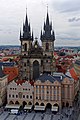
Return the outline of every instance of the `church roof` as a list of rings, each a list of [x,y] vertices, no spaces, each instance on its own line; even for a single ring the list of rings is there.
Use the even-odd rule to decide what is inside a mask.
[[[44,74],[39,76],[40,77],[36,80],[41,80],[39,81],[44,82],[48,80],[53,83],[57,80],[59,82],[61,82],[64,78],[64,76],[57,75],[53,76],[49,74],[45,74],[47,73]]]

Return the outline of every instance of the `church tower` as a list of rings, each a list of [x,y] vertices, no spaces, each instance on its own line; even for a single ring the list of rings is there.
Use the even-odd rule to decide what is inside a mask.
[[[33,37],[33,33],[32,31],[32,35],[31,37],[31,32],[30,23],[28,23],[27,13],[26,11],[26,16],[25,23],[23,23],[23,35],[21,35],[21,30],[20,32],[20,36],[21,46],[21,50],[22,54],[28,54],[29,49],[32,47]]]
[[[52,30],[52,22],[51,24],[49,20],[48,9],[47,12],[46,22],[44,22],[43,33],[41,29],[41,34],[40,38],[42,42],[43,54],[43,55],[45,59],[43,59],[44,64],[43,69],[43,73],[46,73],[53,74],[53,73],[55,70],[55,63],[53,54],[54,50],[54,45],[55,37],[54,30]]]
[[[54,41],[55,39],[54,30],[52,30],[52,23],[49,22],[49,20],[48,9],[47,12],[46,22],[44,22],[43,34],[41,29],[41,36],[42,46],[44,53],[44,55],[47,55],[52,56],[52,54],[54,50]]]
[[[30,23],[28,21],[27,13],[26,11],[26,16],[25,23],[23,23],[23,32],[22,34],[20,30],[20,35],[21,49],[20,61],[19,66],[19,78],[22,79],[28,80],[30,77],[30,63],[28,55],[29,52],[32,47],[32,43],[34,38],[33,37],[33,31],[31,36],[31,32]]]

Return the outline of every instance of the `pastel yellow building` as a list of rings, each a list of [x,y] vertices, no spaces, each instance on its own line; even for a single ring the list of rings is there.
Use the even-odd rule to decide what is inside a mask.
[[[79,89],[78,89],[79,87],[75,90],[76,87],[78,84],[79,86],[78,81],[76,86],[74,79],[70,78],[71,77],[65,76],[65,75],[61,73],[59,74],[60,73],[55,73],[53,76],[49,74],[48,75],[46,74],[41,75],[38,79],[38,80],[35,81],[34,86],[34,105],[45,106],[45,108],[48,107],[52,108],[54,106],[58,106],[58,108],[61,108],[65,106],[67,107],[69,106],[73,106],[75,97],[76,94]]]

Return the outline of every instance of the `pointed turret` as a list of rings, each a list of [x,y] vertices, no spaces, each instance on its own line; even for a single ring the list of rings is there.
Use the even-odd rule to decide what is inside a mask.
[[[20,41],[21,39],[21,28],[20,30]]]
[[[40,39],[42,39],[42,29],[41,32]]]
[[[44,23],[44,32],[45,30],[45,21]]]
[[[32,42],[34,40],[33,31],[32,32]]]
[[[27,8],[26,10],[26,14],[25,25],[28,26],[28,21],[27,12]]]
[[[47,12],[47,16],[46,21],[46,25],[49,25],[49,19],[48,10]]]
[[[27,10],[26,13],[25,23],[23,23],[23,37],[22,35],[23,40],[32,40],[31,32],[30,23],[30,21],[28,24]]]
[[[50,24],[49,20],[48,9],[47,7],[47,11],[46,24],[44,21],[44,28],[43,35],[41,32],[41,37],[40,37],[42,41],[45,40],[55,40],[51,37],[53,36],[52,33],[52,21]]]
[[[29,23],[29,33],[30,31],[30,21]]]
[[[55,40],[55,35],[53,30],[52,33],[52,40]]]
[[[50,24],[50,30],[52,30],[52,21]]]

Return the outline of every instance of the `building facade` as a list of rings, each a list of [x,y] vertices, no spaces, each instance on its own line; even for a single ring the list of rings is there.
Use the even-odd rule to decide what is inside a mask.
[[[76,93],[73,92],[77,92],[73,90],[75,89],[74,86],[74,80],[71,78],[67,76],[67,77],[63,74],[56,73],[58,74],[54,74],[53,76],[45,74],[40,76],[36,82],[34,84],[34,104],[37,105],[44,105],[46,107],[48,105],[52,106],[50,107],[55,106],[59,106],[57,107],[61,108],[65,106],[73,106],[73,103],[75,96]]]
[[[78,91],[79,91],[79,82],[78,82],[79,80],[76,81],[70,77],[65,75],[62,73],[54,73],[54,75],[53,76],[49,74],[48,74],[44,73],[46,74],[40,75],[40,76],[36,81],[35,79],[34,86],[33,86],[27,81],[21,80],[14,82],[16,81],[12,81],[11,84],[10,82],[7,88],[7,101],[8,105],[34,105],[34,107],[36,106],[40,107],[44,107],[45,109],[48,108],[52,109],[55,106],[61,109],[61,108],[66,106],[67,107],[73,106],[74,105],[74,101]]]
[[[12,105],[33,105],[33,86],[30,86],[32,85],[28,82],[26,81],[22,81],[20,80],[16,82],[14,81],[10,82],[7,88],[7,104]]]
[[[28,22],[27,13],[26,16],[25,24],[23,24],[23,33],[22,35],[20,31],[21,50],[20,60],[19,67],[20,71],[19,72],[19,78],[22,79],[29,80],[34,79],[34,80],[39,77],[39,75],[43,73],[47,73],[52,74],[55,69],[55,62],[53,65],[53,58],[54,46],[54,42],[55,38],[54,31],[52,29],[52,25],[49,21],[49,16],[47,11],[47,15],[46,22],[44,22],[44,28],[42,33],[42,29],[41,31],[41,35],[40,38],[42,42],[42,46],[41,47],[36,39],[34,43],[33,42],[34,38],[33,37],[33,32],[31,36],[30,22],[29,24]]]
[[[8,79],[8,75],[5,75],[3,72],[1,66],[0,68],[0,106],[2,106],[5,102],[6,104],[7,96],[7,89]]]

